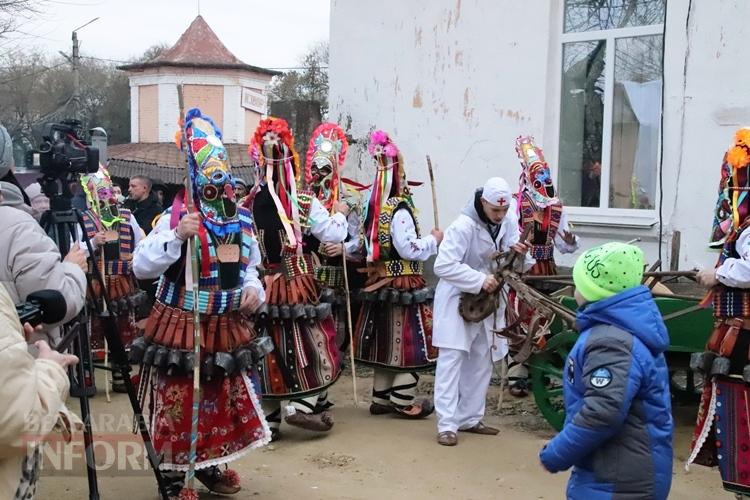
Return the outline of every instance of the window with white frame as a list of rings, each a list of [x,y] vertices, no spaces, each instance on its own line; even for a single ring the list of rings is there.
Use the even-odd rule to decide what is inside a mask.
[[[661,108],[663,25],[667,0],[564,0],[562,44],[562,72],[558,175],[558,189],[563,202],[572,207],[655,210],[657,185],[660,116]]]

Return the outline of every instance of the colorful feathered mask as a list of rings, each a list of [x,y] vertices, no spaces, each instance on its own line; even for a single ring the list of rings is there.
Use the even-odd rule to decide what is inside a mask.
[[[750,176],[748,170],[750,163],[750,128],[742,128],[735,133],[733,144],[725,154],[722,163],[718,198],[715,208],[713,225],[710,246],[719,247],[743,225],[750,214],[750,199],[748,198],[750,190]]]
[[[316,128],[310,139],[306,157],[305,176],[305,181],[312,189],[323,206],[331,212],[334,202],[339,200],[341,193],[341,178],[340,173],[343,168],[348,145],[344,132],[339,126],[333,123],[323,123]]]
[[[364,220],[364,240],[368,262],[375,262],[381,259],[378,237],[378,226],[382,209],[390,198],[401,198],[410,208],[414,207],[403,164],[403,160],[398,148],[385,131],[377,130],[371,133],[368,146],[368,150],[376,165],[376,174],[370,192],[363,216]]]
[[[256,184],[249,199],[253,198],[255,193],[260,190],[263,184],[268,186],[269,193],[275,204],[291,248],[295,248],[301,252],[301,242],[300,207],[297,194],[297,183],[300,175],[299,158],[294,146],[294,138],[286,121],[280,118],[270,117],[261,121],[256,129],[249,147],[249,154],[255,165],[256,173]]]
[[[205,227],[216,235],[221,236],[239,231],[240,227],[234,190],[235,181],[231,173],[231,168],[227,151],[221,140],[221,133],[211,118],[203,115],[199,109],[193,108],[186,113],[185,126],[185,134],[187,142],[191,182],[195,204],[202,214]]]
[[[113,224],[125,221],[120,216],[117,203],[117,198],[114,192],[112,180],[106,167],[100,164],[99,169],[96,173],[81,176],[80,181],[86,195],[88,203],[94,213],[98,215],[101,222],[105,227],[110,228]]]
[[[515,148],[522,167],[522,171],[519,183],[519,194],[525,194],[539,209],[560,203],[555,191],[550,168],[544,158],[542,150],[535,144],[533,136],[519,136],[516,141]]]

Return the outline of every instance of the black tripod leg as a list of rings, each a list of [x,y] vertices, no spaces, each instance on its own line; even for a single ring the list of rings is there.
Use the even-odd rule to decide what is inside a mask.
[[[167,483],[159,469],[160,459],[157,455],[153,445],[144,415],[138,399],[136,389],[130,377],[130,364],[124,366],[118,365],[116,369],[120,371],[123,376],[128,396],[138,424],[138,428],[144,444],[149,462],[154,472],[160,494],[164,500],[168,500]]]
[[[79,362],[76,366],[76,371],[79,384],[83,389],[84,393],[80,396],[81,410],[81,414],[84,425],[84,440],[85,452],[89,490],[89,498],[92,500],[99,500],[96,466],[95,461],[93,443],[93,438],[91,424],[91,414],[88,396],[85,394],[86,382],[86,368],[83,362]],[[78,335],[75,342],[75,350],[79,356],[86,352],[88,339],[83,339],[84,335]]]
[[[104,329],[104,333],[111,354],[113,370],[119,372],[123,378],[132,409],[138,424],[139,431],[143,440],[149,462],[154,472],[160,494],[163,500],[168,500],[167,484],[159,468],[160,460],[155,451],[137,394],[130,376],[131,368],[118,328],[116,316],[110,313],[111,309],[106,287],[102,286],[102,296],[107,305],[108,312],[104,312],[99,301],[94,301]],[[83,233],[85,242],[89,250],[89,255],[93,256],[93,250],[85,229],[82,217],[78,213],[78,224]],[[95,275],[102,285],[106,283],[98,266],[94,261],[93,269]]]

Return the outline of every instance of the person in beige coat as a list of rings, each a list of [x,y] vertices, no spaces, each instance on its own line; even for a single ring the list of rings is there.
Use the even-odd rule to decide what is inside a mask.
[[[87,266],[85,253],[76,245],[71,245],[72,249],[61,263],[61,255],[53,241],[30,214],[22,193],[11,184],[0,181],[0,281],[5,287],[16,305],[22,303],[30,293],[44,289],[52,289],[61,292],[66,301],[67,310],[61,324],[72,320],[84,306],[87,287],[85,272]],[[0,178],[4,181],[15,170],[12,152],[13,147],[11,138],[6,129],[0,124]],[[44,332],[34,332],[31,341],[42,338],[53,344],[59,339],[59,325],[45,325]]]
[[[68,411],[64,404],[69,385],[66,367],[79,362],[75,356],[52,351],[45,341],[37,341],[38,356],[35,360],[29,353],[24,333],[30,334],[32,330],[28,323],[23,330],[13,302],[5,289],[0,286],[0,388],[0,400],[4,408],[0,415],[0,498],[33,498],[38,474],[40,452],[37,443],[41,443],[55,429],[59,429],[68,440],[71,430],[81,421]]]
[[[0,206],[0,282],[5,286],[14,304],[21,304],[30,293],[44,289],[52,289],[61,292],[66,301],[66,314],[61,324],[70,321],[84,307],[87,283],[85,274],[86,258],[83,251],[75,244],[62,263],[59,250],[32,216],[25,212],[11,206]],[[45,332],[35,332],[32,340],[43,338],[54,344],[59,338],[57,325],[45,325]],[[4,193],[0,185],[0,196]]]

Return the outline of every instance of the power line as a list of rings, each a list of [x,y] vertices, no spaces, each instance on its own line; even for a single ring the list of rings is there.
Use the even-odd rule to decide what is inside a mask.
[[[79,56],[83,59],[88,59],[114,63],[123,64],[128,64],[132,62],[133,61],[128,61],[111,59],[93,56]]]

